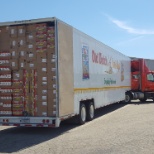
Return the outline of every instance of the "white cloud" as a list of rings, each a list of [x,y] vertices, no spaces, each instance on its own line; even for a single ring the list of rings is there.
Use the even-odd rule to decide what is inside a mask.
[[[147,34],[152,34],[150,35],[154,34],[154,30],[141,29],[137,29],[127,25],[125,22],[115,19],[112,18],[108,16],[108,17],[112,23],[113,23],[120,28],[125,30],[129,33],[134,34],[138,34],[142,35]]]

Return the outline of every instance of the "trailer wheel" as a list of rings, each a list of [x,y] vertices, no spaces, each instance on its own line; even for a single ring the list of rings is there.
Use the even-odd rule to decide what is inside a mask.
[[[94,104],[95,103],[91,102],[87,105],[87,120],[90,121],[94,119],[94,115],[95,111]]]
[[[86,121],[86,107],[84,103],[81,103],[80,108],[79,120],[79,124],[81,124],[81,125],[85,123]]]
[[[131,97],[130,93],[126,93],[125,96],[125,103],[130,103],[131,101]]]

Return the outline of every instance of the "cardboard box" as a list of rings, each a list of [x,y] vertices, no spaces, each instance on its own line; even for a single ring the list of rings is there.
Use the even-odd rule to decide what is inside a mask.
[[[33,53],[36,49],[36,47],[35,43],[31,43],[26,45],[27,47],[26,46],[27,51],[32,51]]]
[[[13,80],[12,83],[12,88],[19,88],[23,87],[24,83],[23,85],[23,81],[19,80]]]
[[[10,101],[5,101],[7,102],[3,101],[3,103],[1,100],[0,105],[0,109],[1,111],[3,107],[4,110],[6,107],[6,110],[11,108],[12,106],[12,102]]]
[[[36,41],[36,49],[40,49],[48,47],[47,46],[47,41],[45,40],[39,40],[41,41]]]
[[[19,51],[16,49],[12,50],[10,50],[11,55],[11,59],[18,59],[19,57]]]
[[[32,33],[28,33],[26,36],[26,39],[27,43],[35,43],[36,41],[36,33],[34,32],[30,32]]]
[[[4,52],[0,52],[0,59],[7,59],[5,60],[11,59],[11,53],[8,51]]]
[[[37,64],[35,60],[27,60],[26,67],[26,69],[36,69],[37,68]]]
[[[56,95],[52,93],[54,92],[52,90],[48,90],[48,116],[55,116],[56,114],[56,109],[57,111],[56,106]]]
[[[47,103],[46,105],[45,101],[37,101],[37,105],[36,103],[37,109],[36,116],[47,116]]]
[[[24,59],[20,59],[19,62],[19,69],[26,69],[26,60]]]
[[[47,34],[54,34],[55,32],[55,28],[53,27],[47,27]]]
[[[47,39],[47,33],[45,31],[44,33],[40,33],[36,34],[36,42],[42,40],[46,41]]]
[[[27,51],[25,50],[20,50],[19,48],[18,52],[21,60],[22,59],[27,59]]]
[[[22,109],[22,111],[24,107],[24,103],[19,101],[13,101],[12,104],[13,109]]]
[[[26,38],[24,37],[19,37],[17,41],[18,41],[18,47],[20,51],[22,49],[23,51],[26,47]]]
[[[46,47],[44,48],[36,48],[36,52],[39,53],[46,53],[47,52],[47,48]]]
[[[25,36],[26,28],[25,26],[17,26],[17,29],[18,37],[22,37]]]
[[[2,60],[0,58],[0,67],[6,66],[9,67],[10,65],[10,60],[4,60],[6,59]]]
[[[13,72],[12,76],[13,80],[22,80],[23,78],[23,70],[18,70],[20,71],[13,71]]]
[[[0,115],[3,116],[11,116],[12,115],[12,111],[6,110],[0,110]]]
[[[10,37],[17,37],[17,26],[10,26],[9,30],[10,32]]]
[[[12,84],[11,80],[1,80],[0,83],[0,87],[3,88],[7,88],[11,86]]]
[[[47,24],[46,23],[42,23],[40,24],[36,24],[36,32],[37,34],[46,32],[47,30]]]
[[[55,45],[55,38],[54,34],[48,34],[47,37],[47,41],[50,45],[50,43],[54,43]]]
[[[28,51],[27,54],[27,58],[26,56],[27,61],[32,60],[36,60],[36,52],[34,51]]]
[[[18,39],[16,38],[11,38],[10,41],[10,49],[12,49],[17,50],[18,46]]]
[[[12,115],[15,116],[23,116],[23,110],[20,110],[19,108],[19,110],[15,108],[13,108],[12,111]]]
[[[18,70],[19,68],[19,63],[18,59],[12,59],[11,61],[10,59],[11,66],[11,70]]]
[[[12,77],[11,71],[10,73],[8,73],[0,74],[0,81],[4,81],[9,80],[11,81]],[[0,94],[2,92],[0,88]]]
[[[37,63],[47,63],[47,56],[46,52],[41,52],[43,53],[36,53],[37,61]]]
[[[26,26],[26,31],[27,33],[31,33],[36,31],[36,24],[29,24],[27,25]]]
[[[0,27],[0,34],[2,35],[5,34],[3,35],[9,34],[10,36],[10,29],[9,31],[10,27],[8,26],[2,26],[4,27]]]
[[[12,101],[12,96],[10,95],[5,95],[7,94],[3,95],[1,93],[0,97],[0,101],[3,102],[8,102]]]

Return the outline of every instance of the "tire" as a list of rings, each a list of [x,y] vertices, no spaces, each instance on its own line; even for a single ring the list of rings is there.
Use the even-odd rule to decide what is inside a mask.
[[[86,121],[86,107],[84,103],[81,103],[80,108],[80,113],[78,118],[80,118],[78,120],[80,125],[83,125]]]
[[[91,102],[87,105],[87,121],[90,121],[94,119],[95,111],[94,104],[95,103]]]
[[[130,103],[131,101],[131,95],[128,93],[126,93],[124,102],[126,103]]]

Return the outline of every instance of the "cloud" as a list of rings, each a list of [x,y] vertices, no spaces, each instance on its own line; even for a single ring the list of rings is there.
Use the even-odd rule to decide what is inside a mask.
[[[116,19],[114,19],[108,16],[109,20],[113,23],[120,28],[125,30],[129,33],[134,34],[145,35],[150,34],[148,35],[153,35],[154,34],[154,30],[141,29],[137,29],[127,25],[126,22],[121,21]]]

